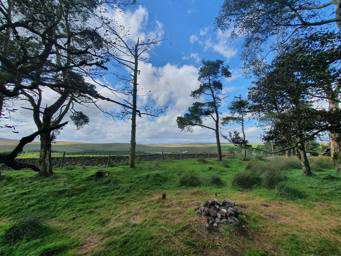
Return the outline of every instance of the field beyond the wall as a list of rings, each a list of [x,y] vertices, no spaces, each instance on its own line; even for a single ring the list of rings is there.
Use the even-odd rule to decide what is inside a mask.
[[[62,169],[55,169],[55,175],[51,178],[43,178],[30,171],[3,171],[0,180],[0,256],[81,255],[104,256],[152,256],[208,255],[255,256],[278,255],[298,256],[307,255],[332,256],[341,255],[341,175],[327,165],[316,161],[313,176],[305,177],[296,162],[278,158],[274,160],[259,160],[243,161],[236,159],[226,159],[221,163],[213,159],[139,162],[137,168],[131,169],[124,165],[106,168],[68,166]],[[244,227],[220,226],[218,231],[208,231],[205,227],[205,220],[194,212],[204,201],[214,198],[235,200],[244,214]],[[252,176],[255,182],[246,188],[240,173],[253,175],[256,169],[270,168],[281,176],[278,184],[262,169],[259,176]],[[287,167],[277,165],[282,161]],[[164,193],[166,198],[162,199]]]

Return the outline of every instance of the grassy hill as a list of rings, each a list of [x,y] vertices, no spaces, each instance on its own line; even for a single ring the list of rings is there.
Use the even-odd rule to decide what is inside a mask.
[[[66,152],[70,154],[104,154],[123,155],[129,153],[129,144],[125,143],[93,143],[71,142],[67,142],[61,141],[53,144],[53,152]],[[216,152],[216,146],[213,144],[158,144],[156,145],[137,145],[137,152],[140,154],[160,153],[162,152],[167,153],[171,153],[190,152],[188,153]],[[17,142],[16,140],[0,139],[0,152],[7,152],[11,150],[15,146]],[[26,146],[24,150],[26,153],[39,152],[39,144],[37,141]],[[227,150],[231,149],[232,145],[223,145],[223,149]]]
[[[282,172],[287,178],[284,183],[292,189],[282,193],[277,188],[269,189],[260,185],[245,191],[232,185],[233,177],[248,165],[255,165],[255,162],[246,163],[233,158],[220,163],[214,160],[194,160],[151,162],[141,162],[134,171],[124,165],[106,169],[110,176],[97,180],[94,175],[98,168],[77,168],[57,169],[54,178],[42,178],[31,172],[4,172],[0,185],[0,255],[18,255],[36,256],[40,255],[145,256],[153,255],[158,256],[202,255],[209,256],[223,255],[244,256],[296,256],[306,255],[333,256],[340,255],[341,233],[341,177],[336,175],[334,170],[320,169],[311,177],[304,177],[299,169],[290,169]],[[195,209],[204,201],[213,198],[223,199],[227,198],[237,201],[245,215],[245,224],[241,227],[221,226],[219,231],[209,232],[205,229],[205,220],[195,214]],[[166,200],[161,199],[162,192],[167,194]],[[222,182],[217,183],[217,176]]]

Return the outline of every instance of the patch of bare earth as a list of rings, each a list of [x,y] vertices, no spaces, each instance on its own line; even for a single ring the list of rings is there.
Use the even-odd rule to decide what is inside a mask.
[[[78,251],[78,255],[89,255],[98,249],[98,248],[102,243],[102,242],[99,236],[91,235],[90,235],[82,242]]]

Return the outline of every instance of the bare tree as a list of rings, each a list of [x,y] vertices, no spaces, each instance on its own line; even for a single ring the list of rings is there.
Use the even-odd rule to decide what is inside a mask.
[[[136,164],[136,145],[137,123],[138,112],[137,111],[139,105],[138,100],[139,96],[138,94],[139,88],[142,88],[139,83],[140,67],[141,62],[145,62],[148,61],[148,53],[152,48],[160,43],[159,35],[148,35],[140,37],[136,37],[129,35],[129,31],[122,30],[118,31],[112,24],[112,20],[107,18],[99,17],[106,29],[106,33],[110,35],[106,37],[106,41],[108,48],[108,52],[111,58],[127,70],[129,74],[129,78],[124,80],[129,83],[129,84],[123,92],[129,98],[124,101],[130,108],[124,110],[124,115],[130,115],[131,121],[130,149],[129,154],[129,167],[134,168]],[[161,111],[161,109],[151,108],[145,106],[141,106],[146,110],[144,112],[140,112],[140,116],[145,115],[156,116],[156,113]]]

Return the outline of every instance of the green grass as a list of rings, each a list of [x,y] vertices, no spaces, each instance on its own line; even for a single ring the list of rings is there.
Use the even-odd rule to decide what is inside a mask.
[[[212,159],[204,161],[193,160],[154,162],[141,162],[136,169],[129,169],[126,165],[108,168],[109,176],[98,180],[93,176],[99,168],[90,168],[56,169],[54,178],[42,178],[29,171],[12,172],[7,170],[0,181],[0,255],[33,255],[96,255],[107,256],[178,255],[339,255],[341,238],[340,228],[341,202],[341,178],[332,170],[317,171],[313,177],[304,177],[301,170],[286,170],[285,184],[306,194],[304,198],[291,198],[282,195],[275,189],[267,189],[261,186],[245,191],[232,186],[232,180],[236,173],[243,171],[247,163],[234,159],[228,159],[221,163]],[[246,214],[247,226],[245,230],[239,230],[229,227],[221,227],[219,233],[208,233],[204,227],[204,220],[196,216],[195,209],[205,200],[212,198],[229,198],[243,205],[242,209]],[[11,242],[5,239],[10,231],[20,232],[23,222],[25,227],[23,235]],[[200,182],[193,185],[181,182],[182,177],[198,178]],[[44,229],[43,235],[38,235],[34,232],[38,228]],[[28,219],[37,220],[38,225],[31,225]],[[167,194],[166,200],[160,199],[163,193]]]

